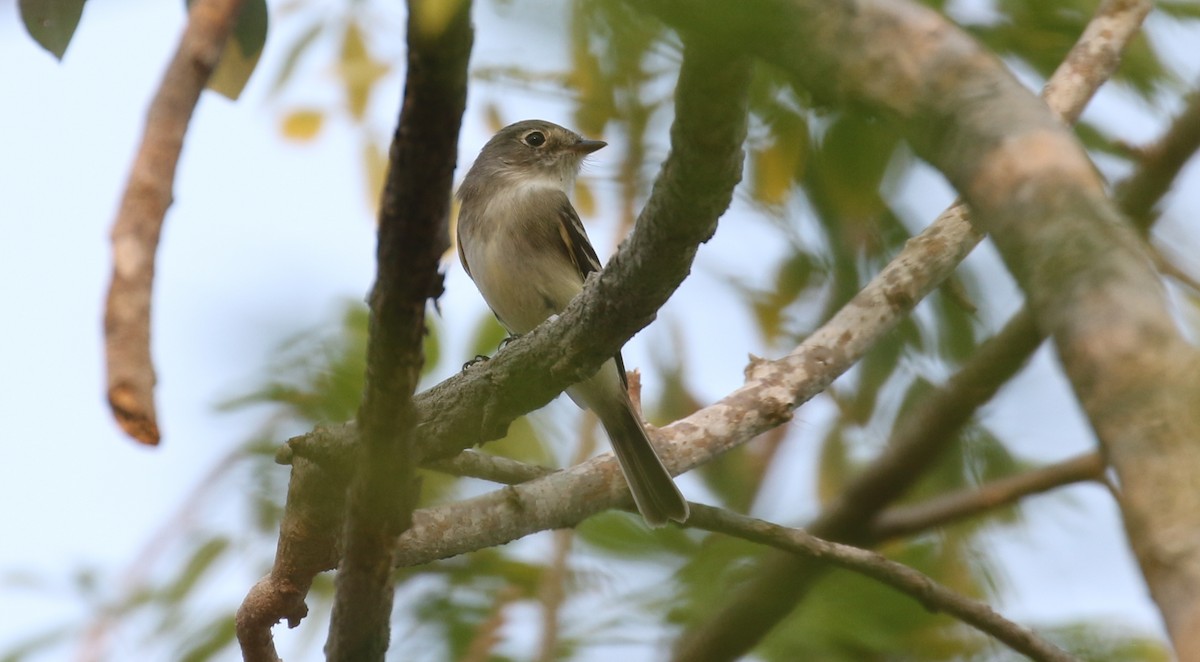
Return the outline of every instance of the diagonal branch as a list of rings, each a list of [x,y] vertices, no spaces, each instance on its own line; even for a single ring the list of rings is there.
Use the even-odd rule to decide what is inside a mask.
[[[1088,453],[1064,461],[992,481],[975,488],[940,495],[917,504],[892,507],[882,512],[870,524],[866,537],[872,543],[912,534],[985,513],[998,507],[1012,504],[1025,497],[1075,483],[1098,480],[1103,476],[1105,465],[1099,453]]]
[[[1139,169],[1114,189],[1114,197],[1120,201],[1123,211],[1145,232],[1156,219],[1154,208],[1165,195],[1184,166],[1200,148],[1200,90],[1195,90],[1188,96],[1185,107],[1173,121],[1167,132],[1151,146],[1140,150]]]
[[[688,525],[741,538],[865,575],[899,590],[920,602],[930,611],[946,613],[994,637],[1016,651],[1040,661],[1068,662],[1077,659],[1038,636],[1032,631],[1002,617],[985,604],[962,596],[939,584],[926,575],[875,552],[820,539],[802,530],[788,528],[716,508],[696,504]]]
[[[113,271],[107,298],[104,318],[108,401],[119,426],[140,444],[157,445],[160,436],[154,399],[155,374],[150,349],[150,316],[156,253],[165,215],[173,199],[174,176],[189,121],[201,93],[217,65],[225,43],[231,33],[243,0],[198,0],[191,4],[187,26],[147,114],[146,125],[112,231]]]

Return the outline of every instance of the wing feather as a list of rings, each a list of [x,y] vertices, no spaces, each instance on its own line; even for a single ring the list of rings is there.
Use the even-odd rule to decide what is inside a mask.
[[[560,206],[559,217],[559,230],[565,251],[578,270],[581,278],[585,278],[590,273],[600,271],[602,267],[596,254],[588,238],[578,215],[571,205]]]
[[[559,229],[566,254],[578,270],[581,277],[585,279],[589,273],[601,271],[602,266],[594,249],[590,243],[578,214],[569,203],[560,208],[559,217]],[[619,351],[614,357],[622,384],[627,390],[628,386],[626,372],[621,353]]]

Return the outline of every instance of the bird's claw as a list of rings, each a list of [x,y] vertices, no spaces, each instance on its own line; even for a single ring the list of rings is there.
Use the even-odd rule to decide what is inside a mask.
[[[463,364],[462,369],[463,372],[467,371],[471,367],[479,363],[489,360],[490,357],[483,355],[477,355],[472,359]]]

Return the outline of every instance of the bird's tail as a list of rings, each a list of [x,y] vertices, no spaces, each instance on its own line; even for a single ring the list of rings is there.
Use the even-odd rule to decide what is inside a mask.
[[[627,399],[620,406],[606,407],[607,411],[597,412],[608,435],[622,471],[631,490],[637,507],[647,524],[653,527],[662,527],[670,520],[683,523],[687,518],[689,511],[687,503],[655,451],[645,430]]]

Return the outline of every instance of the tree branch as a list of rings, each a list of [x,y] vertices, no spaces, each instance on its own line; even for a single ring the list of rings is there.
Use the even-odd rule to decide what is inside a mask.
[[[1001,506],[1012,504],[1027,496],[1042,493],[1068,484],[1101,479],[1105,468],[1104,461],[1098,453],[1088,453],[1058,463],[992,481],[975,488],[940,495],[918,504],[892,507],[879,514],[868,527],[867,538],[874,543],[923,531],[984,513]]]
[[[412,401],[424,361],[425,311],[428,300],[438,298],[443,290],[439,259],[449,247],[448,221],[459,130],[466,99],[468,62],[473,38],[469,0],[457,0],[447,16],[435,16],[434,0],[408,0],[407,69],[402,111],[390,151],[389,168],[380,209],[376,281],[372,291],[365,390],[355,423],[361,434],[362,452],[349,490],[343,553],[337,576],[329,636],[325,648],[327,660],[357,661],[383,660],[389,645],[393,598],[392,553],[397,536],[410,525],[419,490],[414,474],[420,458],[413,433],[417,420]]]
[[[190,7],[187,26],[147,114],[146,126],[112,230],[113,270],[107,298],[104,318],[108,401],[116,421],[129,436],[141,443],[154,446],[161,440],[154,400],[155,373],[150,350],[150,317],[156,252],[164,218],[171,203],[174,175],[189,122],[200,95],[216,67],[242,5],[242,0],[197,0]]]
[[[875,552],[820,539],[798,529],[792,529],[709,506],[695,504],[688,525],[752,541],[859,573],[891,586],[920,602],[929,611],[946,613],[994,637],[1014,650],[1037,660],[1064,662],[1078,659],[1036,635],[1033,631],[1005,619],[985,604],[962,596],[939,584],[926,575]]]
[[[1188,96],[1184,110],[1174,119],[1168,131],[1152,145],[1140,150],[1139,169],[1115,188],[1114,195],[1127,215],[1145,232],[1157,218],[1152,211],[1169,189],[1184,166],[1200,148],[1200,90],[1195,90]]]
[[[472,450],[466,450],[453,457],[423,462],[422,467],[458,476],[470,477],[508,485],[513,485],[530,481],[554,472],[553,469],[529,464],[508,458]]]
[[[442,285],[437,263],[448,246],[447,222],[459,124],[465,104],[467,64],[472,40],[468,2],[460,2],[441,24],[434,22],[428,4],[418,1],[409,5],[408,62],[403,109],[391,149],[388,176],[380,209],[377,280],[372,292],[367,382],[355,428],[364,432],[351,453],[342,440],[318,429],[316,438],[331,437],[313,456],[327,452],[350,461],[323,462],[292,452],[293,471],[273,572],[254,587],[238,611],[238,634],[246,660],[277,660],[269,628],[282,617],[294,628],[305,614],[304,598],[314,576],[342,559],[326,653],[333,660],[382,660],[388,645],[392,598],[391,557],[396,537],[408,524],[417,491],[412,474],[419,459],[412,436],[416,421],[411,399],[423,364],[424,313],[427,299],[440,296]]]

